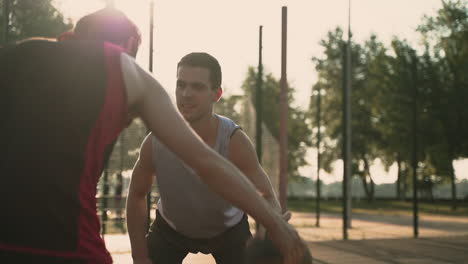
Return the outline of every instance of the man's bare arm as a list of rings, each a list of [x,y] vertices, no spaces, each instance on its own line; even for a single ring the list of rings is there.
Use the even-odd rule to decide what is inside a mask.
[[[237,130],[231,138],[229,145],[229,160],[233,162],[249,179],[254,184],[258,191],[278,213],[283,213],[269,178],[260,164],[254,147],[252,143],[243,130]],[[265,229],[259,224],[256,235],[264,237],[265,233]],[[289,216],[288,211],[285,215]]]
[[[147,209],[146,196],[150,193],[152,184],[153,182],[154,170],[151,160],[152,155],[151,150],[151,145],[152,139],[150,133],[145,139],[142,144],[139,157],[134,167],[131,180],[127,202],[127,226],[129,234],[134,262],[135,263],[149,263],[146,238],[145,238],[147,231]]]
[[[255,186],[260,193],[276,211],[280,213],[281,211],[280,205],[278,201],[269,178],[263,169],[258,160],[254,146],[243,130],[237,130],[231,138],[229,145],[229,151],[228,156],[229,160],[241,170]]]

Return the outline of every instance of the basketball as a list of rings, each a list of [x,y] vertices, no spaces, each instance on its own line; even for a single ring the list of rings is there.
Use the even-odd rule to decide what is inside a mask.
[[[282,255],[279,251],[274,245],[271,240],[267,239],[266,240],[255,238],[249,241],[246,248],[245,255],[245,264],[281,264],[283,259]],[[312,258],[309,250],[307,250],[300,264],[312,264]]]

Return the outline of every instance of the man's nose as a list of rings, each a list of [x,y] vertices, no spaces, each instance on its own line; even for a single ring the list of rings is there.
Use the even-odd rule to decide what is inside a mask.
[[[191,88],[189,87],[185,87],[187,88],[183,89],[182,94],[182,96],[187,97],[189,97],[193,95],[193,92]]]

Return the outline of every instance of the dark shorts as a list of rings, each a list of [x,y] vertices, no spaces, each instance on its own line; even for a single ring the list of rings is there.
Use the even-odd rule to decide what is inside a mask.
[[[5,251],[0,249],[0,263],[10,264],[20,264],[24,263],[39,264],[85,264],[88,263],[84,260],[60,257],[41,255],[25,253],[12,251]]]
[[[252,237],[246,215],[245,214],[241,221],[237,224],[221,234],[215,237],[207,239],[191,239],[175,231],[164,219],[157,210],[156,219],[152,225],[147,236],[149,255],[153,262],[159,264],[181,264],[188,253],[197,253],[212,254],[217,264],[242,264],[244,257],[244,253],[247,241]]]

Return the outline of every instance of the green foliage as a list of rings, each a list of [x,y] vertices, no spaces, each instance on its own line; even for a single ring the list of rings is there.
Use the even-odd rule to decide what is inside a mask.
[[[237,123],[238,124],[242,123],[241,122],[240,111],[240,105],[242,102],[242,96],[234,95],[228,97],[224,96],[215,104],[214,105],[214,112],[221,115],[225,116],[231,119]]]
[[[344,44],[342,29],[338,28],[328,33],[326,38],[320,41],[320,45],[324,48],[324,58],[315,57],[312,59],[316,66],[316,70],[318,74],[318,82],[314,85],[314,90],[321,89],[321,112],[322,136],[325,140],[322,141],[322,157],[320,166],[328,172],[332,172],[332,163],[336,160],[340,159],[341,154],[340,149],[342,144],[341,139],[342,97],[340,91],[343,84],[342,79],[342,69],[343,57],[342,48]],[[311,100],[310,109],[311,117],[316,118],[315,105]]]
[[[433,77],[431,80],[433,93],[433,106],[430,113],[433,118],[441,122],[441,127],[444,131],[449,159],[453,159],[459,157],[468,157],[468,144],[465,139],[468,132],[468,110],[465,105],[468,98],[468,47],[466,43],[468,43],[468,1],[443,1],[443,8],[439,10],[436,17],[425,17],[424,22],[418,29],[422,34],[425,41],[427,57],[431,56],[432,60],[427,63],[430,71]]]
[[[352,71],[351,75],[352,83],[352,161],[353,175],[362,178],[364,184],[372,182],[368,168],[377,157],[388,167],[395,162],[399,161],[402,176],[411,176],[409,172],[412,164],[413,126],[413,108],[417,115],[418,179],[420,187],[427,197],[431,197],[433,185],[452,182],[454,198],[456,189],[452,162],[459,158],[468,157],[468,109],[466,105],[468,99],[468,1],[460,1],[445,1],[435,17],[425,17],[422,24],[418,29],[422,36],[423,46],[421,55],[407,41],[394,38],[389,48],[385,47],[374,34],[362,44],[351,42]],[[337,28],[329,33],[320,43],[324,49],[323,56],[313,58],[318,74],[318,81],[314,86],[314,90],[322,89],[322,133],[324,137],[323,157],[321,167],[330,173],[333,162],[341,157],[342,139],[342,103],[344,39],[342,29]],[[309,114],[312,118],[316,119],[316,104],[311,102]],[[412,184],[410,177],[405,177],[402,184]]]
[[[297,176],[299,167],[307,165],[305,158],[307,148],[311,146],[310,133],[310,129],[307,123],[307,117],[305,112],[298,108],[292,107],[294,88],[289,86],[288,91],[289,110],[288,114],[288,171],[290,176]],[[262,115],[266,126],[274,137],[279,141],[279,126],[280,84],[278,80],[270,73],[263,77],[263,96],[262,100],[263,106],[263,111]],[[249,67],[246,78],[243,83],[242,87],[246,95],[255,106],[255,90],[257,78],[257,72],[253,67]]]
[[[434,17],[425,17],[424,22],[418,29],[422,34],[425,46],[425,74],[426,84],[430,89],[427,95],[430,106],[427,110],[427,117],[436,124],[435,129],[441,132],[439,137],[432,137],[428,140],[431,146],[426,154],[434,167],[435,172],[439,175],[444,176],[452,182],[452,198],[456,197],[456,191],[454,169],[452,163],[456,158],[468,157],[468,141],[466,137],[468,130],[468,111],[466,104],[468,97],[468,47],[466,43],[468,43],[468,1],[464,0],[456,1],[443,1],[443,6]]]
[[[382,144],[382,137],[377,125],[380,119],[379,106],[375,104],[377,96],[381,93],[376,68],[380,66],[380,57],[386,52],[382,44],[378,42],[376,37],[372,36],[363,46],[356,43],[351,43],[352,76],[352,93],[351,102],[352,116],[351,125],[352,133],[351,142],[353,150],[352,167],[352,174],[361,178],[370,199],[373,195],[373,182],[370,173],[370,167],[372,163],[379,155],[378,146]],[[330,172],[332,167],[332,162],[341,157],[341,149],[343,144],[342,127],[343,62],[345,46],[345,40],[343,40],[343,31],[337,27],[334,32],[329,32],[326,39],[320,42],[325,51],[324,58],[313,57],[319,77],[319,80],[315,86],[315,90],[319,88],[323,91],[321,102],[322,112],[321,118],[325,128],[325,143],[321,167]],[[316,116],[315,104],[311,104],[310,110],[312,118]]]
[[[52,0],[10,0],[9,28],[8,41],[11,42],[31,37],[41,37],[54,38],[58,36],[59,34],[72,28],[72,25],[70,21],[65,21],[63,16],[52,4]],[[0,5],[2,12],[0,12],[0,33],[2,37],[5,29],[4,4],[5,2],[1,0]]]

